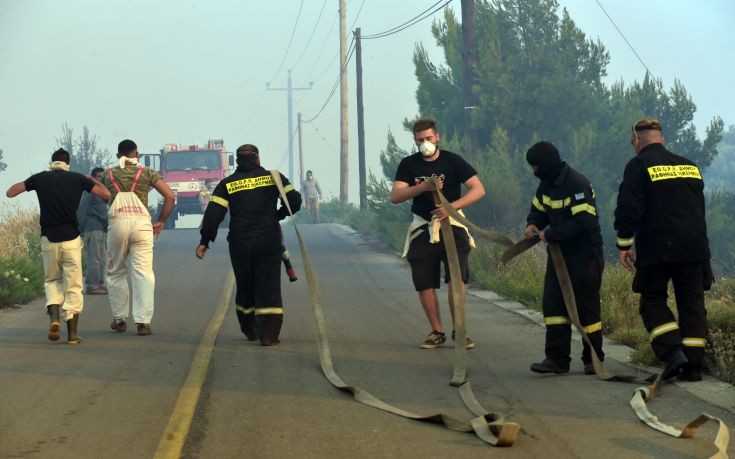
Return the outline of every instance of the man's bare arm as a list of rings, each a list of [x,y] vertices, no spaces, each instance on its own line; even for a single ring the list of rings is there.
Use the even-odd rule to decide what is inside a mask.
[[[18,182],[10,187],[6,192],[6,196],[9,198],[12,198],[26,191],[25,183],[23,182]]]
[[[485,192],[484,187],[477,176],[475,175],[463,183],[467,186],[468,191],[465,195],[454,201],[451,204],[454,209],[459,210],[467,207],[478,201],[485,196]],[[449,217],[446,211],[441,204],[437,204],[436,209],[431,212],[434,217],[441,219]]]
[[[400,181],[394,181],[390,196],[391,198],[391,203],[398,204],[413,198],[425,192],[434,190],[433,184],[428,180],[414,186],[410,186],[408,183]]]
[[[458,210],[468,207],[483,198],[486,193],[483,185],[476,174],[463,183],[468,187],[468,192],[452,203],[452,207]]]
[[[93,177],[88,177],[94,184],[93,189],[92,187],[91,193],[98,196],[105,201],[109,201],[111,198],[111,194],[109,190],[100,182]]]
[[[162,179],[158,179],[152,186],[160,193],[164,200],[162,209],[156,224],[154,224],[154,234],[157,236],[163,228],[164,223],[172,212],[175,201],[174,193]]]

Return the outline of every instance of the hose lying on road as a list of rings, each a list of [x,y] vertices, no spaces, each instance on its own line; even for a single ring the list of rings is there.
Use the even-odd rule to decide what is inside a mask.
[[[646,400],[652,400],[661,383],[661,375],[657,375],[650,385],[637,388],[631,401],[630,405],[640,420],[650,427],[659,431],[678,438],[689,438],[694,436],[700,426],[710,420],[719,422],[719,428],[714,443],[719,452],[710,458],[714,459],[727,459],[727,449],[729,441],[729,432],[727,427],[721,419],[704,413],[685,426],[684,430],[678,430],[668,425],[662,423],[651,413],[646,404]],[[580,321],[570,276],[560,247],[557,243],[549,243],[548,247],[551,260],[558,279],[569,318],[590,348],[595,372],[599,379],[607,381],[643,382],[634,376],[613,374],[606,370],[590,341]],[[521,240],[506,251],[501,258],[502,263],[506,263],[516,256],[532,247],[539,242],[538,238],[527,240]]]
[[[296,222],[291,218],[298,240],[317,327],[319,353],[322,371],[326,377],[336,388],[351,393],[356,401],[375,408],[415,420],[442,424],[449,429],[464,432],[474,432],[477,437],[492,446],[512,446],[520,429],[518,424],[504,422],[502,416],[489,412],[482,407],[473,394],[469,383],[465,378],[465,364],[464,360],[466,337],[465,324],[461,323],[461,329],[457,328],[457,339],[455,343],[455,356],[461,356],[455,359],[455,364],[452,384],[459,386],[459,391],[468,408],[476,417],[468,421],[441,413],[425,416],[406,411],[386,403],[361,388],[346,384],[335,372],[330,350],[325,319],[312,262]],[[270,171],[282,199],[289,212],[293,217],[278,171]],[[450,262],[451,279],[460,279],[456,248],[450,251],[448,246],[447,254],[455,260]],[[459,312],[464,318],[463,299],[461,303],[455,303],[455,315]],[[448,234],[453,235],[450,228]],[[443,226],[442,233],[446,234]]]

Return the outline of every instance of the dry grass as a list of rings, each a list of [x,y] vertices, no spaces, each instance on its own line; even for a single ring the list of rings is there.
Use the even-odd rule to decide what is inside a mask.
[[[0,205],[0,308],[6,306],[27,302],[35,298],[43,292],[43,269],[41,257],[40,230],[38,212],[5,202]]]
[[[32,257],[40,255],[40,234],[39,215],[37,210],[24,209],[17,205],[4,202],[0,204],[0,260],[7,260],[11,259]]]
[[[603,274],[601,293],[601,314],[605,334],[616,341],[634,348],[633,360],[646,364],[655,364],[656,360],[650,346],[649,336],[644,327],[639,312],[639,295],[631,291],[632,275],[617,263],[608,263]],[[475,250],[471,259],[472,278],[483,287],[525,304],[540,311],[544,272],[546,268],[546,255],[543,247],[539,245],[512,262],[508,268],[498,264],[499,256],[497,252],[482,246]],[[709,373],[727,382],[735,383],[735,278],[721,278],[706,295],[709,331],[706,364]],[[669,291],[669,305],[676,315],[673,291]]]

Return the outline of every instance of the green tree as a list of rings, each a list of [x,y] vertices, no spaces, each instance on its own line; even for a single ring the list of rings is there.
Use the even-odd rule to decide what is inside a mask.
[[[114,155],[107,149],[101,149],[98,144],[98,139],[96,135],[91,135],[87,126],[83,124],[82,134],[74,138],[73,129],[69,127],[67,123],[62,124],[62,133],[61,137],[57,138],[57,147],[63,148],[69,152],[71,156],[70,170],[82,173],[86,175],[95,167],[106,167],[114,162]]]
[[[480,210],[491,225],[502,228],[515,220],[517,226],[523,225],[528,199],[536,184],[525,161],[525,150],[541,139],[552,141],[566,160],[590,179],[597,190],[599,210],[608,242],[612,236],[611,216],[623,168],[633,154],[629,142],[632,123],[645,116],[660,118],[669,149],[693,159],[704,171],[717,156],[717,146],[722,136],[723,122],[719,117],[711,121],[704,140],[698,139],[692,120],[697,107],[679,80],[667,91],[661,81],[645,75],[642,81],[626,85],[622,80],[609,85],[604,82],[610,57],[603,44],[586,36],[575,24],[566,9],[560,10],[557,0],[477,0],[476,5],[476,73],[472,90],[480,104],[470,112],[469,125],[465,126],[462,100],[463,82],[461,23],[452,9],[445,10],[444,20],[432,24],[432,33],[444,52],[444,63],[438,64],[430,61],[422,44],[416,46],[414,60],[418,82],[417,97],[420,116],[435,117],[442,133],[444,145],[451,145],[476,165],[488,192],[488,198],[469,212],[475,216]],[[479,132],[479,142],[474,151],[467,151],[459,141],[470,128]]]
[[[7,167],[7,165],[3,160],[2,162],[3,156],[3,151],[4,150],[0,149],[0,172],[4,171]]]
[[[735,192],[735,125],[730,125],[727,132],[723,134],[721,143],[717,147],[719,153],[710,166],[705,172],[704,180],[708,190],[723,190],[729,192]]]

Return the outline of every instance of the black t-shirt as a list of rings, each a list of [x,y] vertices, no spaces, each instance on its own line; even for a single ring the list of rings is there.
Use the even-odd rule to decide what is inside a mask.
[[[461,184],[477,174],[476,170],[460,156],[447,150],[440,150],[439,157],[433,161],[425,161],[420,152],[413,154],[402,159],[396,171],[395,181],[401,181],[413,186],[435,175],[444,178],[442,193],[451,202],[455,201],[461,197]],[[413,198],[411,211],[427,220],[431,220],[431,211],[436,208],[431,192],[426,192]]]
[[[46,236],[50,242],[60,242],[72,240],[79,236],[78,223],[76,215],[83,191],[90,192],[94,185],[92,181],[80,173],[58,170],[41,172],[30,177],[24,182],[27,191],[36,190],[40,208],[40,223],[42,236]]]

